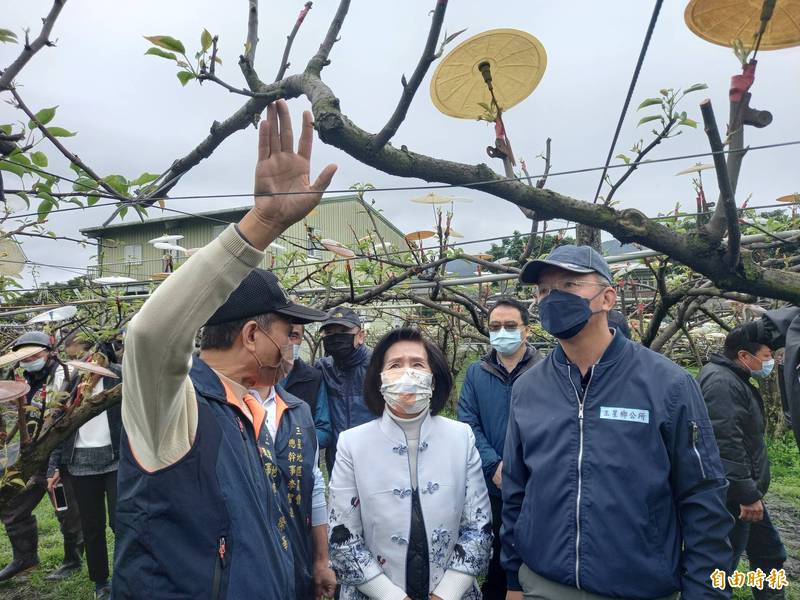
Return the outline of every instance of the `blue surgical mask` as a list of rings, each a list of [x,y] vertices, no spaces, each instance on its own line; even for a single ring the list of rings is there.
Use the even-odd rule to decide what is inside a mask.
[[[293,360],[295,361],[299,359],[300,357],[301,345],[299,344],[293,344]]]
[[[764,378],[768,377],[771,373],[774,367],[775,362],[773,358],[769,360],[762,360],[762,365],[760,370],[754,371],[751,370],[751,376],[758,378]]]
[[[45,366],[46,362],[46,358],[39,358],[29,362],[20,362],[20,367],[27,372],[36,372],[42,370]]]
[[[507,331],[504,327],[495,332],[490,332],[490,342],[493,348],[501,355],[510,355],[515,353],[519,348],[522,342],[521,331],[518,329],[514,331]]]
[[[575,294],[554,289],[539,303],[539,314],[542,326],[549,333],[559,339],[570,339],[582,331],[594,313],[590,307],[590,302],[606,290],[602,290],[590,299],[585,298]]]

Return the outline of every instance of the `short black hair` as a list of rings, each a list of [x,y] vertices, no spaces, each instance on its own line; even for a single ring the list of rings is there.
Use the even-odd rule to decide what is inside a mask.
[[[264,331],[269,331],[273,321],[279,316],[274,313],[266,313],[264,314],[233,321],[210,325],[206,325],[201,332],[200,350],[226,350],[232,347],[236,338],[241,332],[244,326],[251,321],[255,321]]]
[[[65,348],[72,345],[79,345],[83,347],[87,351],[93,347],[93,342],[81,332],[73,332],[64,339],[63,344]]]
[[[381,416],[386,405],[380,390],[382,382],[381,377],[385,356],[388,350],[395,344],[403,341],[420,343],[424,346],[433,376],[433,390],[430,408],[431,415],[437,415],[446,405],[453,386],[453,379],[449,369],[447,361],[441,349],[423,335],[418,329],[410,328],[397,328],[384,335],[374,348],[364,381],[364,396],[367,407],[377,416]]]
[[[501,306],[508,306],[517,309],[520,313],[523,325],[528,326],[530,321],[530,314],[527,307],[515,298],[509,296],[505,296],[496,300],[495,304],[489,309],[487,320],[490,320],[492,312],[497,308]]]
[[[754,340],[750,329],[744,326],[739,326],[730,331],[725,339],[723,353],[729,360],[736,360],[738,356],[738,352],[742,350],[754,355],[767,345],[755,340]]]

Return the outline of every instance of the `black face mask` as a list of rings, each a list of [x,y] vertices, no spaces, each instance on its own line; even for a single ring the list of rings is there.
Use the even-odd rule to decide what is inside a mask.
[[[323,338],[323,347],[326,356],[331,356],[336,364],[346,361],[357,349],[354,345],[354,340],[355,334],[347,333],[338,333],[329,335]]]

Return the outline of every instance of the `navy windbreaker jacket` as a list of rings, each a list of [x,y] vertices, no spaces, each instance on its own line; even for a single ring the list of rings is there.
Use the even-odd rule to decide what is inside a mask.
[[[733,522],[725,506],[727,486],[713,432],[698,385],[688,373],[664,357],[617,334],[583,388],[578,368],[570,364],[560,346],[519,378],[513,388],[509,424],[504,452],[502,559],[512,589],[519,589],[517,571],[523,562],[534,572],[552,581],[605,596],[638,599],[660,598],[681,590],[683,600],[730,598],[730,592],[712,589],[710,576],[715,569],[727,567],[732,556],[727,537]]]
[[[499,363],[494,349],[479,361],[470,365],[461,388],[457,408],[458,420],[471,426],[475,438],[475,442],[481,458],[484,475],[489,494],[497,497],[501,495],[500,489],[493,483],[492,478],[502,457],[508,422],[509,408],[513,383],[528,369],[542,358],[539,352],[529,345],[524,355],[513,371],[509,374]]]

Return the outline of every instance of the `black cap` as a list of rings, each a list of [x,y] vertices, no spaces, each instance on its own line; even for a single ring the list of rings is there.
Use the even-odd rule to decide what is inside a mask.
[[[294,323],[301,324],[324,320],[327,316],[324,312],[293,303],[289,299],[280,285],[275,275],[270,271],[257,268],[252,271],[240,284],[221,307],[211,317],[205,325],[215,325],[249,318],[268,313],[277,313],[290,318]]]
[[[361,320],[357,312],[351,308],[342,306],[335,307],[328,312],[327,317],[321,326],[323,328],[330,325],[342,325],[352,327],[357,327],[361,328],[362,324]]]
[[[530,261],[523,267],[519,278],[522,283],[537,283],[542,270],[550,266],[581,274],[596,272],[610,282],[614,280],[606,261],[599,253],[589,246],[562,245],[554,249],[546,258]]]
[[[608,312],[608,320],[609,326],[619,331],[625,338],[631,339],[631,332],[626,318],[622,312],[613,309]]]

